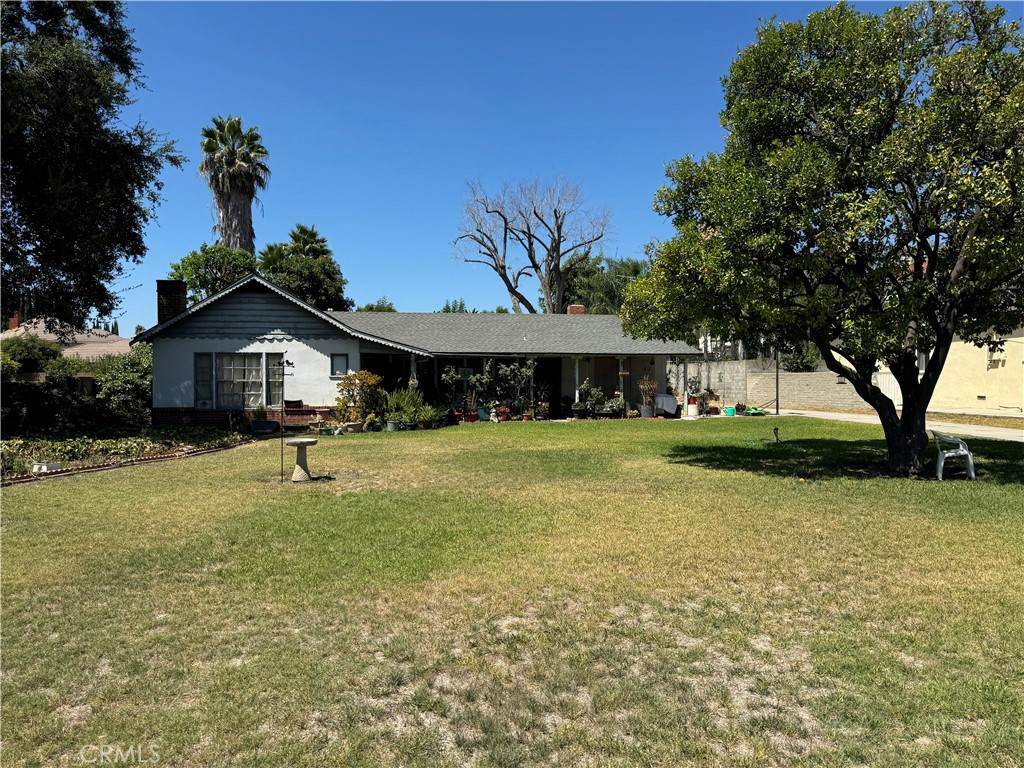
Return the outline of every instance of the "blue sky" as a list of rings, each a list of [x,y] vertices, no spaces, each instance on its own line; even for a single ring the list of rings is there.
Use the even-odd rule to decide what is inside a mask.
[[[753,42],[759,18],[800,19],[823,3],[267,3],[132,2],[126,7],[148,87],[124,115],[129,123],[138,116],[175,141],[189,160],[184,170],[166,169],[158,221],[147,230],[148,255],[118,286],[125,289],[119,326],[123,335],[155,323],[155,280],[166,277],[169,265],[214,236],[212,198],[198,172],[200,130],[216,115],[241,114],[246,126],[257,126],[270,153],[271,182],[253,213],[257,247],[283,240],[296,223],[312,224],[327,237],[348,282],[347,292],[359,305],[385,295],[402,311],[434,311],[452,297],[482,309],[510,303],[496,275],[483,266],[464,264],[453,252],[469,179],[495,189],[505,180],[562,176],[580,185],[593,206],[609,210],[612,224],[603,252],[614,257],[641,257],[645,243],[672,235],[670,225],[650,210],[667,162],[688,153],[698,156],[721,149],[722,78],[739,49]]]

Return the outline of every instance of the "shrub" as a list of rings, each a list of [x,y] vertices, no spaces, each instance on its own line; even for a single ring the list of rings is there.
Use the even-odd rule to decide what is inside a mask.
[[[595,385],[591,384],[589,378],[580,385],[579,392],[579,402],[593,413],[601,409],[606,401],[606,397],[601,388]]]
[[[422,393],[416,388],[403,388],[388,394],[387,399],[387,418],[391,421],[401,421],[407,423],[418,421],[420,411],[425,405]]]
[[[33,334],[28,334],[9,339],[3,342],[2,347],[3,351],[10,360],[18,365],[21,373],[42,373],[45,369],[48,362],[62,356],[62,351],[60,346],[54,342],[41,339]]]
[[[152,345],[139,342],[129,353],[111,361],[106,372],[97,376],[97,397],[113,420],[125,426],[144,426],[150,424],[152,393]]]
[[[497,365],[497,393],[498,401],[503,405],[507,405],[518,411],[525,405],[528,398],[536,364],[532,359],[523,364],[512,363],[507,365],[501,364]]]
[[[339,394],[336,400],[335,410],[337,418],[344,421],[364,421],[370,413],[380,410],[382,392],[379,386],[383,378],[366,370],[361,370],[355,373],[346,375],[339,380],[337,387]]]

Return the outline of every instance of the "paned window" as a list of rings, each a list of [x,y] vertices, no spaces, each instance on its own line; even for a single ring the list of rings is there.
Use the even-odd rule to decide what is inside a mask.
[[[276,407],[281,405],[283,388],[283,369],[281,365],[283,358],[283,354],[279,353],[270,353],[266,355],[266,366],[267,398],[266,405]]]
[[[238,408],[255,409],[263,403],[263,354],[216,354],[217,378],[217,407],[224,409]]]
[[[213,407],[213,357],[211,353],[196,353],[194,357],[194,406],[198,409],[209,409]]]

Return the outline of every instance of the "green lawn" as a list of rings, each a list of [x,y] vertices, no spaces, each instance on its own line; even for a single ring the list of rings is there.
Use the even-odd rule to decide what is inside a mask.
[[[806,419],[749,418],[700,422],[608,422],[479,424],[437,431],[324,438],[310,452],[310,469],[333,478],[299,486],[278,483],[278,443],[264,442],[209,456],[6,488],[2,497],[3,765],[82,765],[82,746],[106,744],[157,749],[161,766],[516,765],[721,765],[1021,766],[1024,751],[1024,447],[972,438],[980,481],[969,484],[957,463],[946,482],[883,479],[881,429]]]

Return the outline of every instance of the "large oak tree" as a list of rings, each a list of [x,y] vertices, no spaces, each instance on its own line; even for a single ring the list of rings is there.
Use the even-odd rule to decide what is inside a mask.
[[[939,3],[894,8],[875,16],[841,4],[810,15],[804,23],[764,23],[755,43],[740,53],[724,82],[726,143],[722,153],[676,161],[667,170],[669,182],[656,196],[656,210],[673,218],[678,236],[656,247],[652,274],[632,284],[622,316],[632,333],[654,337],[691,337],[702,324],[717,333],[813,342],[829,369],[848,380],[878,414],[887,440],[889,470],[899,474],[920,475],[925,461],[927,408],[954,338],[989,346],[1024,322],[1024,141],[1024,68],[1018,22],[1007,22],[1002,9],[975,2],[956,7]],[[902,412],[871,380],[882,364],[891,370],[902,392]]]

